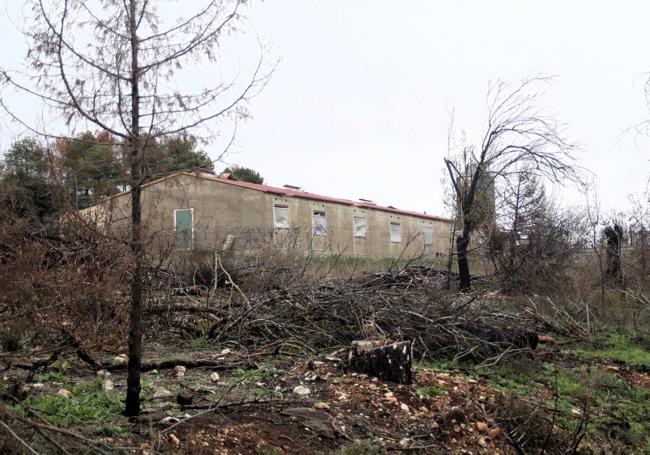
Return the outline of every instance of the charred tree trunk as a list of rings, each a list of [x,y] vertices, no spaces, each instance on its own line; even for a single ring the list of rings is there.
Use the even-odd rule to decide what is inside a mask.
[[[467,253],[470,239],[469,234],[464,234],[457,237],[456,241],[460,286],[461,290],[466,290],[470,289],[471,281],[469,265]]]
[[[127,390],[125,412],[125,416],[136,416],[140,414],[140,384],[142,353],[142,338],[143,334],[142,321],[143,277],[143,259],[141,213],[141,189],[139,183],[132,188],[132,243],[131,247],[134,258],[134,270],[132,278],[131,289],[130,324],[129,328],[128,349],[129,358],[128,363]]]
[[[646,232],[645,228],[643,224],[641,224],[640,235],[640,250],[639,252],[640,256],[640,260],[642,275],[641,279],[644,286],[647,280],[647,272],[646,249]]]
[[[129,26],[131,46],[131,133],[129,139],[129,146],[132,159],[131,168],[131,205],[132,227],[131,249],[134,261],[134,267],[131,286],[131,299],[128,347],[129,352],[126,401],[124,415],[129,416],[136,416],[140,414],[140,384],[142,353],[142,310],[144,271],[144,252],[142,234],[141,205],[142,161],[142,147],[140,135],[140,120],[139,65],[138,61],[139,43],[137,34],[136,11],[136,0],[130,0],[129,7]]]
[[[623,276],[620,257],[621,253],[621,246],[623,239],[623,229],[616,223],[613,228],[609,226],[605,228],[604,232],[606,239],[606,264],[605,279],[610,281],[619,282],[622,280]]]
[[[391,344],[387,344],[383,341],[374,341],[364,340],[362,341],[354,341],[348,358],[347,368],[353,371],[363,373],[377,377],[383,380],[394,382],[401,384],[411,384],[413,379],[412,368],[412,341],[395,342]]]
[[[449,248],[447,266],[447,273],[446,288],[447,290],[451,289],[451,280],[453,264],[454,248],[454,238],[457,226],[458,221],[458,217],[455,217],[454,224],[452,230],[449,237]]]

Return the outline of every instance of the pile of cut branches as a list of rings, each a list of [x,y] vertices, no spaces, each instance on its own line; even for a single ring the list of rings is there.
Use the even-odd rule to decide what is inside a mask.
[[[196,304],[196,314],[204,314],[212,320],[208,335],[219,342],[235,342],[250,349],[258,349],[264,346],[297,346],[304,350],[314,353],[349,345],[353,340],[380,338],[392,340],[405,339],[413,340],[416,353],[424,358],[460,358],[467,357],[486,359],[537,347],[534,318],[494,310],[494,302],[484,303],[480,293],[458,295],[443,291],[447,278],[446,274],[426,267],[413,267],[392,273],[374,273],[355,280],[339,280],[316,285],[304,283],[285,289],[276,289],[247,297],[242,291],[227,293],[208,307]],[[192,306],[171,303],[169,308],[187,312]],[[152,308],[152,313],[161,314],[160,307]]]

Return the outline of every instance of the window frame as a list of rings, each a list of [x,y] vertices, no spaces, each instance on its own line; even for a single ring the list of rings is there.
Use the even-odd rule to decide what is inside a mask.
[[[312,208],[312,235],[320,237],[328,237],[328,230],[327,213],[325,209],[320,209]],[[322,218],[324,221],[324,232],[320,233],[316,233],[316,225],[315,221],[319,215],[316,214],[323,214]]]
[[[273,214],[273,226],[274,230],[278,229],[282,230],[286,229],[290,229],[291,217],[289,203],[283,203],[273,202],[272,206]],[[278,226],[278,223],[276,213],[276,208],[282,208],[286,209],[287,217],[287,226]]]
[[[193,212],[193,208],[175,208],[173,212],[174,234],[175,248],[182,251],[190,251],[194,249],[195,237],[194,217]],[[191,231],[191,236],[188,248],[180,248],[178,244],[177,212],[186,212],[188,211],[190,212],[191,224],[190,233]]]
[[[433,245],[434,231],[433,226],[428,226],[426,225],[422,227],[423,245],[425,247],[432,247]],[[429,243],[426,242],[426,237],[425,233],[426,231],[430,232],[431,236],[431,242]]]
[[[353,238],[364,239],[368,237],[368,228],[367,217],[364,215],[357,215],[353,214],[353,218],[352,229]],[[363,235],[357,235],[356,225],[355,220],[360,219],[364,220],[364,223],[365,231]]]
[[[389,239],[391,244],[401,244],[402,242],[402,226],[400,221],[392,221],[392,219],[389,223]],[[394,242],[393,237],[393,227],[394,225],[399,227],[399,240]]]

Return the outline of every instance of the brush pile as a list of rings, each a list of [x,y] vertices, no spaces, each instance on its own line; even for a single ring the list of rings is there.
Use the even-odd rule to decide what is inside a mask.
[[[280,349],[288,346],[315,353],[349,346],[352,341],[362,339],[412,340],[415,355],[422,358],[493,358],[524,350],[534,349],[537,344],[534,319],[494,310],[494,302],[483,302],[480,292],[472,295],[458,295],[444,290],[448,277],[446,273],[423,267],[412,267],[396,272],[373,273],[356,280],[338,280],[319,285],[299,284],[289,288],[275,289],[250,296],[245,295],[239,288],[222,290],[207,304],[188,305],[186,300],[181,306],[177,301],[168,304],[167,311],[160,311],[160,305],[151,314],[164,314],[171,318],[173,312],[187,313],[189,308],[196,308],[195,317],[203,315],[210,318],[209,336],[219,342],[233,342],[250,349],[257,349],[272,345]]]

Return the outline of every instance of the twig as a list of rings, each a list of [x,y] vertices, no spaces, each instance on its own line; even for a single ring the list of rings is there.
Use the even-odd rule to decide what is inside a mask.
[[[40,453],[35,450],[25,441],[10,428],[4,421],[0,420],[0,425],[13,437],[31,453],[36,455],[40,455],[38,454]]]

